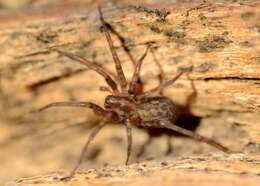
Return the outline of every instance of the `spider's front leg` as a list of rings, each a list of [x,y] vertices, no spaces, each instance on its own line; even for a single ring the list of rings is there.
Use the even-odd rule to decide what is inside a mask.
[[[101,129],[107,124],[106,118],[105,116],[103,120],[101,120],[101,121],[91,132],[88,138],[87,139],[87,140],[82,151],[78,162],[74,168],[71,172],[68,178],[69,178],[73,177],[76,172],[83,161],[86,154],[89,146],[90,144]]]
[[[116,120],[115,115],[111,112],[105,111],[104,109],[97,105],[93,103],[89,102],[55,102],[45,106],[38,110],[41,111],[54,107],[82,107],[91,108],[95,113],[103,118],[99,124],[100,125],[95,126],[88,137],[84,147],[82,151],[78,162],[74,168],[71,172],[69,176],[62,179],[68,179],[72,178],[78,169],[80,165],[84,159],[86,153],[90,144],[98,133],[107,123],[111,121]]]
[[[75,101],[71,102],[54,102],[47,105],[39,109],[39,111],[41,111],[52,108],[53,107],[83,107],[92,109],[97,115],[105,117],[104,116],[106,115],[106,111],[104,109],[97,105],[93,103],[89,102],[78,102]]]

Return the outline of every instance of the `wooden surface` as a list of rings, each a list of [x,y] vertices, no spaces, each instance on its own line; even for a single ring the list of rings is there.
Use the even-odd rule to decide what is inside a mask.
[[[72,52],[101,64],[106,68],[113,70],[113,62],[105,41],[103,34],[99,32],[100,24],[97,15],[96,4],[91,1],[67,1],[62,7],[58,0],[54,5],[48,3],[21,12],[3,11],[0,16],[0,68],[1,76],[0,97],[1,101],[0,110],[0,129],[2,134],[0,138],[1,180],[8,180],[22,176],[26,176],[72,168],[75,163],[90,127],[96,124],[98,120],[92,112],[81,109],[54,109],[38,114],[31,112],[50,102],[71,100],[90,101],[103,105],[103,101],[106,94],[99,91],[99,86],[105,85],[103,79],[83,66],[53,52],[48,52],[36,55],[31,54],[43,51],[54,46],[66,51]],[[103,10],[106,20],[126,39],[126,44],[135,58],[141,56],[145,49],[145,43],[152,42],[156,49],[154,54],[161,64],[165,72],[165,77],[169,78],[175,75],[179,69],[193,67],[193,71],[189,75],[194,82],[198,93],[196,100],[190,107],[192,114],[202,119],[196,131],[202,135],[214,138],[232,149],[242,152],[243,156],[250,157],[259,165],[259,157],[254,156],[260,152],[260,18],[260,5],[259,1],[224,3],[220,1],[201,4],[197,1],[190,3],[178,3],[146,1],[141,5],[132,0],[130,6],[125,3],[103,4]],[[84,169],[101,166],[105,163],[114,164],[122,164],[125,158],[125,139],[124,128],[112,125],[102,131],[93,146],[89,160],[83,165]],[[168,157],[181,157],[185,155],[188,161],[190,156],[217,152],[209,147],[185,138],[176,137],[172,141],[175,151]],[[187,97],[192,93],[190,80],[184,75],[172,86],[165,91],[165,95],[170,96],[178,105],[186,106]],[[142,72],[142,77],[147,89],[156,86],[158,69],[150,52],[145,60]],[[164,135],[154,140],[141,160],[152,158],[164,158],[166,139]],[[131,77],[132,65],[116,37],[113,37],[117,50],[122,61],[127,78]],[[135,153],[147,138],[147,132],[135,128]],[[193,172],[182,170],[193,179],[202,179],[201,174],[207,177],[208,173]],[[240,179],[236,173],[225,174],[226,165],[219,170],[224,171],[222,178]],[[251,173],[251,162],[246,162],[248,181],[260,172]],[[11,176],[9,170],[15,170]],[[173,174],[178,174],[173,167]],[[134,155],[132,162],[137,161]],[[195,166],[194,170],[201,170]]]
[[[30,185],[37,185],[41,186],[46,185],[78,185],[76,186],[91,185],[99,186],[108,185],[113,185],[115,186],[124,184],[128,186],[137,185],[149,185],[153,186],[162,185],[168,186],[175,185],[185,185],[198,186],[211,185],[215,186],[219,185],[223,186],[236,185],[241,186],[246,185],[251,186],[255,186],[259,185],[260,177],[255,175],[259,173],[259,167],[255,164],[246,162],[251,158],[256,162],[254,157],[248,157],[246,158],[238,154],[228,157],[208,156],[191,157],[188,159],[175,159],[175,161],[170,163],[166,161],[161,162],[157,161],[134,164],[128,167],[121,166],[113,167],[107,167],[97,170],[91,169],[85,172],[81,172],[72,179],[70,180],[61,180],[66,174],[66,172],[59,172],[36,177],[24,178],[19,179],[15,183],[11,183],[8,185],[17,185],[21,186]]]

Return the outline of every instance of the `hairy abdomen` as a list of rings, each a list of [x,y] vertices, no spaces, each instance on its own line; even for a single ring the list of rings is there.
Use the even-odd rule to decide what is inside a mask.
[[[139,115],[143,122],[155,120],[166,120],[170,121],[174,123],[176,121],[177,117],[177,108],[173,101],[166,97],[153,97],[145,100],[138,104],[137,109],[137,111]]]

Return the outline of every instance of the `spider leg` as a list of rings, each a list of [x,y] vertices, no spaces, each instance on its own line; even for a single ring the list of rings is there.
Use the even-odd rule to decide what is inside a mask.
[[[122,47],[123,47],[123,49],[132,63],[133,67],[135,67],[137,62],[135,60],[133,56],[130,51],[129,47],[126,44],[126,40],[114,29],[113,28],[108,22],[105,22],[107,26],[107,27],[111,32],[112,33],[117,37],[120,42]],[[140,77],[139,76],[136,84],[136,86],[135,93],[139,93],[143,92],[143,85],[142,81]]]
[[[159,87],[163,82],[165,74],[163,70],[162,66],[159,62],[159,61],[155,55],[154,50],[155,49],[151,49],[151,51],[154,61],[156,65],[159,70],[159,75],[158,73],[157,78],[159,81]],[[163,89],[158,93],[161,95],[163,95]]]
[[[129,58],[132,63],[135,69],[137,63],[134,58],[132,54],[131,55],[129,47],[126,44],[126,40],[107,22],[103,19],[102,22],[103,20],[103,25],[105,25],[107,29],[117,37],[120,42],[122,47],[123,47],[123,49]],[[138,76],[135,86],[134,93],[139,93],[143,92],[143,84],[141,80],[140,76]],[[142,58],[146,57],[144,56],[145,57],[140,57]],[[146,55],[145,53],[144,55]],[[159,64],[158,65],[159,67]]]
[[[53,102],[55,103],[51,103],[39,109],[39,111],[41,111],[54,107],[85,107],[93,109],[93,110],[97,115],[101,115],[102,116],[106,114],[106,111],[104,109],[97,105],[93,103],[89,102]]]
[[[134,73],[133,73],[131,82],[130,83],[128,92],[131,93],[136,93],[136,91],[138,87],[137,88],[138,84],[138,80],[140,80],[140,72],[143,61],[145,57],[146,57],[149,50],[150,46],[148,45],[144,53],[140,58],[135,65]]]
[[[90,144],[98,133],[106,124],[107,123],[106,120],[103,119],[99,124],[100,125],[98,125],[94,128],[93,129],[90,134],[89,137],[88,137],[86,142],[82,151],[78,162],[70,174],[70,179],[75,174],[83,160],[84,160],[86,153]]]
[[[136,156],[139,158],[145,153],[145,148],[151,144],[153,140],[153,135],[152,137],[150,133],[148,136],[148,138],[142,146],[141,146],[139,151]],[[165,152],[165,155],[168,155],[172,153],[173,151],[171,141],[171,136],[165,136],[167,137],[166,141],[167,139],[167,148]]]
[[[125,123],[126,130],[127,136],[127,156],[125,164],[128,165],[131,154],[132,148],[132,130],[131,125],[128,119],[127,119]]]
[[[219,143],[209,138],[204,137],[196,133],[186,129],[180,127],[175,125],[168,121],[160,121],[158,127],[161,128],[166,128],[177,132],[184,135],[192,138],[198,141],[200,141],[212,146],[226,153],[230,153],[230,150]]]
[[[195,100],[195,98],[196,98],[198,93],[193,80],[190,78],[189,74],[186,74],[188,79],[189,79],[191,84],[192,92],[188,97],[186,102],[188,103],[186,104],[190,109],[190,107]]]
[[[73,60],[81,63],[82,64],[95,71],[102,76],[103,76],[109,86],[110,86],[114,93],[118,93],[118,90],[116,82],[112,79],[110,75],[104,70],[102,66],[98,65],[97,63],[93,63],[89,61],[82,57],[75,54],[70,53],[56,49],[52,49],[55,51]]]
[[[140,157],[144,154],[145,150],[145,148],[151,144],[152,142],[152,137],[153,136],[149,135],[147,140],[146,140],[144,144],[143,143],[138,153],[137,154],[138,159]]]
[[[165,153],[165,155],[170,155],[173,151],[173,150],[171,142],[171,136],[167,136],[167,149]]]
[[[161,83],[160,85],[146,92],[144,92],[141,96],[141,97],[150,96],[148,95],[156,93],[160,92],[165,88],[173,84],[184,72],[179,72],[175,77],[171,79]]]
[[[133,56],[130,52],[130,50],[126,43],[126,42],[125,38],[120,35],[119,32],[116,31],[109,23],[104,20],[104,23],[111,32],[112,33],[117,37],[121,44],[121,47],[122,45],[124,51],[125,51],[133,65],[134,67],[136,63],[136,62]]]
[[[100,7],[98,7],[99,14],[100,16],[100,20],[103,26],[103,28],[105,35],[106,38],[112,55],[113,59],[114,60],[117,73],[119,80],[120,85],[123,92],[126,92],[127,88],[127,83],[122,67],[121,62],[117,54],[110,34],[109,31],[108,25],[106,23],[104,19],[103,14]]]

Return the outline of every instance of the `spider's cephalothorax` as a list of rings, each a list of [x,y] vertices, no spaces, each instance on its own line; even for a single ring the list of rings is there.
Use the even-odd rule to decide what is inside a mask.
[[[108,123],[122,123],[126,127],[127,139],[127,155],[126,164],[128,163],[131,152],[132,142],[132,136],[131,129],[132,125],[147,128],[164,128],[169,129],[203,142],[215,147],[225,152],[230,152],[227,148],[209,138],[203,137],[193,132],[175,125],[177,114],[176,106],[169,98],[162,95],[163,89],[174,83],[184,72],[180,72],[173,78],[166,81],[162,81],[163,74],[161,66],[157,63],[161,71],[159,76],[160,84],[156,87],[148,91],[143,91],[143,85],[140,76],[140,71],[143,60],[147,54],[149,48],[149,44],[143,56],[138,61],[134,61],[133,58],[129,52],[127,52],[134,65],[134,70],[132,78],[130,82],[127,82],[122,67],[111,38],[110,31],[119,36],[104,19],[101,11],[99,8],[99,14],[103,29],[102,29],[105,35],[114,61],[117,74],[116,80],[113,79],[111,75],[101,66],[96,63],[93,63],[77,55],[65,52],[58,49],[53,49],[58,53],[71,59],[81,63],[96,72],[103,77],[108,85],[108,87],[102,87],[102,90],[112,93],[106,97],[104,103],[104,108],[90,102],[57,102],[49,104],[39,110],[44,110],[51,107],[61,107],[65,106],[76,107],[86,107],[92,109],[96,114],[102,118],[100,124],[95,127],[91,133],[84,147],[78,163],[71,173],[73,175],[83,160],[86,152],[90,143],[99,131]]]

